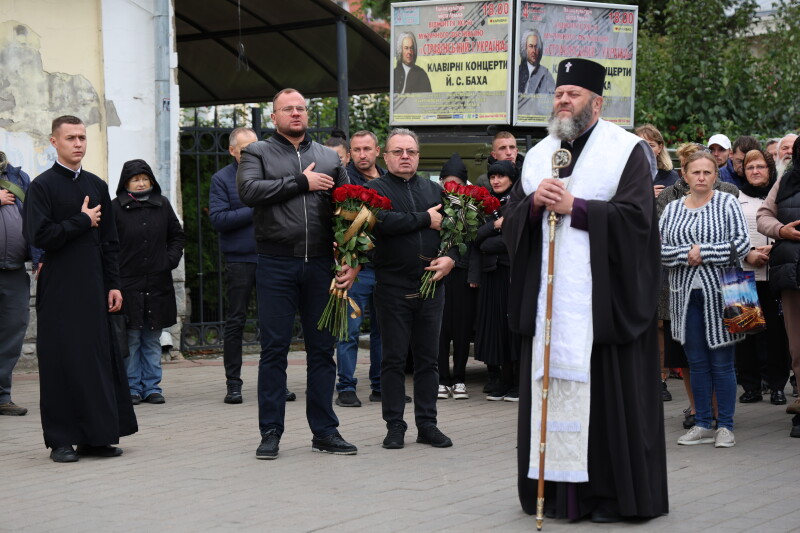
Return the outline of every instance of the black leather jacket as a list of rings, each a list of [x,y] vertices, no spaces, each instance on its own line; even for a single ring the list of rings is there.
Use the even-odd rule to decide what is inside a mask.
[[[332,229],[332,190],[310,192],[308,181],[302,171],[312,163],[316,163],[313,171],[329,175],[334,179],[336,187],[348,183],[348,178],[336,152],[314,141],[307,135],[297,149],[282,135],[275,133],[270,139],[249,144],[242,152],[237,174],[237,184],[240,197],[243,203],[254,208],[253,218],[258,253],[291,257],[318,257],[332,255],[333,234]]]

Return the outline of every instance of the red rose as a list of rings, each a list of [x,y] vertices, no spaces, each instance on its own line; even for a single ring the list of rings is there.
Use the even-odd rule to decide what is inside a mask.
[[[485,213],[487,214],[491,214],[498,210],[501,206],[499,200],[496,198],[491,196],[485,200],[483,204]]]
[[[392,208],[392,204],[390,199],[386,197],[382,197],[382,209],[387,210],[391,210]]]
[[[359,198],[362,202],[369,203],[373,196],[373,194],[370,190],[366,189],[362,189],[360,193]]]
[[[456,192],[457,194],[466,195],[466,186],[461,185],[457,185],[456,190]]]
[[[483,188],[481,187],[480,187],[472,186],[470,190],[468,192],[469,196],[477,200],[481,200],[484,196],[482,192],[479,190]]]
[[[454,181],[449,181],[444,184],[444,190],[448,192],[452,192],[456,190],[458,186],[458,184]]]
[[[333,201],[339,203],[344,202],[347,198],[347,190],[345,189],[346,185],[341,187],[336,188],[333,193]]]
[[[361,193],[364,188],[360,186],[356,185],[349,185],[348,188],[348,195],[350,198],[357,199],[360,197]]]

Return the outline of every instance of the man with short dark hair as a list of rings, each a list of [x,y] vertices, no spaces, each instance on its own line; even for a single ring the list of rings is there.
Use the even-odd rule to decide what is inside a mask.
[[[252,128],[239,127],[230,132],[228,150],[234,161],[213,174],[209,194],[209,216],[212,227],[219,233],[219,243],[226,262],[226,283],[228,302],[224,334],[223,359],[226,377],[227,393],[223,403],[241,404],[243,400],[241,375],[242,357],[242,341],[248,306],[255,284],[256,261],[257,257],[253,221],[253,209],[241,203],[236,185],[236,177],[242,149],[259,139]],[[287,390],[287,401],[294,401],[297,395]]]
[[[56,163],[31,183],[25,202],[24,230],[28,241],[45,252],[45,260],[37,282],[37,351],[39,366],[41,414],[45,445],[52,450],[50,456],[54,462],[76,462],[80,455],[115,457],[122,454],[122,449],[113,446],[121,438],[138,430],[121,353],[113,350],[110,340],[109,314],[120,311],[122,303],[118,262],[119,244],[107,183],[82,168],[87,143],[86,128],[81,120],[73,116],[62,116],[53,121],[50,141],[57,153]]]
[[[317,330],[317,324],[327,303],[333,268],[332,190],[348,182],[347,176],[336,153],[314,141],[307,133],[308,123],[307,105],[303,95],[294,89],[284,89],[274,96],[272,119],[277,132],[269,139],[250,144],[242,151],[237,177],[238,190],[243,203],[252,207],[257,251],[256,281],[261,342],[258,382],[259,424],[262,440],[256,452],[257,459],[277,459],[285,418],[287,356],[291,341],[295,315],[299,309],[307,357],[307,418],[313,434],[312,451],[343,455],[356,455],[357,448],[343,439],[337,430],[339,423],[331,402],[336,376],[336,366],[333,356],[334,339],[329,332]],[[359,270],[344,266],[336,276],[336,288],[348,290]]]
[[[37,272],[41,251],[28,245],[23,233],[23,202],[30,183],[30,178],[21,168],[10,165],[5,153],[0,150],[0,415],[22,416],[27,413],[27,409],[15,404],[11,398],[12,372],[20,356],[29,318],[30,279],[25,268],[25,259],[33,258],[33,272]]]
[[[369,309],[370,327],[370,363],[369,376],[371,392],[368,400],[375,402],[381,401],[382,392],[380,379],[382,355],[382,341],[377,312],[374,305],[375,273],[372,262],[363,264],[356,280],[348,292],[348,296],[354,299],[361,309]],[[337,343],[337,361],[338,381],[336,387],[338,393],[335,403],[342,407],[361,407],[361,402],[356,393],[356,389],[358,381],[355,375],[358,353],[358,343],[363,314],[355,318],[348,316],[348,338]],[[345,167],[351,184],[365,186],[371,181],[384,175],[387,171],[376,164],[380,149],[376,135],[370,131],[362,130],[353,134],[350,140],[350,163]]]
[[[393,209],[379,212],[375,233],[377,239],[373,260],[375,267],[377,283],[374,295],[383,342],[383,355],[381,377],[383,418],[388,430],[382,446],[388,449],[403,448],[407,425],[403,418],[405,406],[405,379],[404,370],[410,346],[414,363],[414,414],[418,433],[417,442],[437,447],[451,447],[453,442],[437,428],[438,344],[444,301],[443,283],[438,285],[434,296],[423,300],[419,291],[422,275],[427,271],[433,271],[432,281],[439,281],[451,271],[458,256],[457,249],[451,249],[445,256],[437,257],[441,239],[441,188],[437,184],[417,175],[419,160],[419,144],[416,135],[409,129],[395,129],[388,135],[384,157],[389,172],[365,185],[391,200]]]

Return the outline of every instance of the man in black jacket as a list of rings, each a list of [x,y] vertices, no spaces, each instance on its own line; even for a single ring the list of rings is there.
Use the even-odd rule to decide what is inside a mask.
[[[354,456],[358,449],[343,439],[337,431],[339,421],[333,410],[331,401],[336,375],[336,367],[333,357],[334,340],[329,332],[317,330],[317,323],[326,304],[331,280],[333,241],[331,191],[348,182],[347,176],[336,153],[312,140],[307,134],[308,116],[304,96],[294,89],[284,89],[274,96],[272,119],[277,131],[270,139],[249,144],[242,152],[237,175],[237,183],[242,203],[254,207],[253,217],[258,256],[256,278],[261,345],[258,382],[259,422],[262,439],[255,456],[260,459],[277,459],[280,438],[284,430],[287,356],[290,345],[295,313],[299,307],[307,357],[307,417],[313,434],[312,451]],[[345,267],[337,276],[337,288],[348,289],[358,272]]]
[[[408,129],[395,129],[388,136],[384,157],[389,173],[366,184],[392,201],[392,211],[380,211],[375,231],[377,239],[373,261],[377,280],[374,298],[383,340],[383,355],[381,377],[383,415],[388,431],[382,447],[390,449],[402,449],[407,425],[403,418],[405,403],[404,367],[410,345],[414,360],[414,392],[415,420],[418,431],[417,442],[439,447],[452,446],[452,441],[437,428],[438,344],[444,301],[444,286],[440,283],[433,297],[424,300],[419,295],[420,280],[425,270],[434,272],[433,281],[440,281],[454,268],[457,251],[452,248],[445,257],[436,257],[440,244],[441,216],[441,187],[416,175],[419,159],[419,144],[416,135]]]

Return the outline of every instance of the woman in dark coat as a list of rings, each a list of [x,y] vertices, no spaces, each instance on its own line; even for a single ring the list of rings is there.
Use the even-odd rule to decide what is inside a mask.
[[[123,299],[123,313],[126,317],[129,354],[126,364],[131,399],[135,405],[143,400],[152,403],[165,403],[159,384],[162,376],[160,335],[162,330],[176,323],[177,310],[171,271],[177,267],[182,255],[185,239],[181,226],[168,200],[164,197],[151,169],[145,161],[138,159],[126,162],[123,166],[117,191],[117,197],[112,201],[120,244],[119,260]]]
[[[470,258],[474,252],[470,244],[466,254],[461,255],[450,274],[444,278],[445,300],[439,340],[439,355],[438,359],[439,375],[438,399],[446,399],[452,396],[455,399],[469,399],[465,383],[466,369],[470,346],[474,333],[478,276],[472,267]],[[453,154],[441,169],[440,180],[441,185],[453,180],[460,185],[466,185],[468,181],[468,172],[463,162],[458,154]],[[451,340],[453,347],[452,355],[453,363],[452,374],[449,365]]]
[[[787,335],[792,368],[796,378],[800,373],[800,330],[797,326],[800,321],[800,254],[800,232],[797,228],[800,224],[800,137],[793,144],[791,165],[769,192],[757,212],[757,226],[758,232],[775,241],[769,254],[769,282],[771,291],[780,297]],[[790,437],[800,438],[800,398],[786,407],[787,414],[793,415]]]
[[[478,317],[476,325],[475,357],[489,366],[499,366],[501,370],[500,380],[487,394],[487,400],[518,402],[519,374],[518,354],[520,350],[518,337],[510,332],[508,321],[508,293],[510,281],[510,259],[502,235],[503,216],[497,216],[479,228],[474,245],[480,252],[481,269],[478,302]],[[512,186],[518,179],[516,167],[508,161],[497,161],[490,166],[487,173],[491,187],[491,194],[500,200],[502,214],[502,207],[508,200]]]

